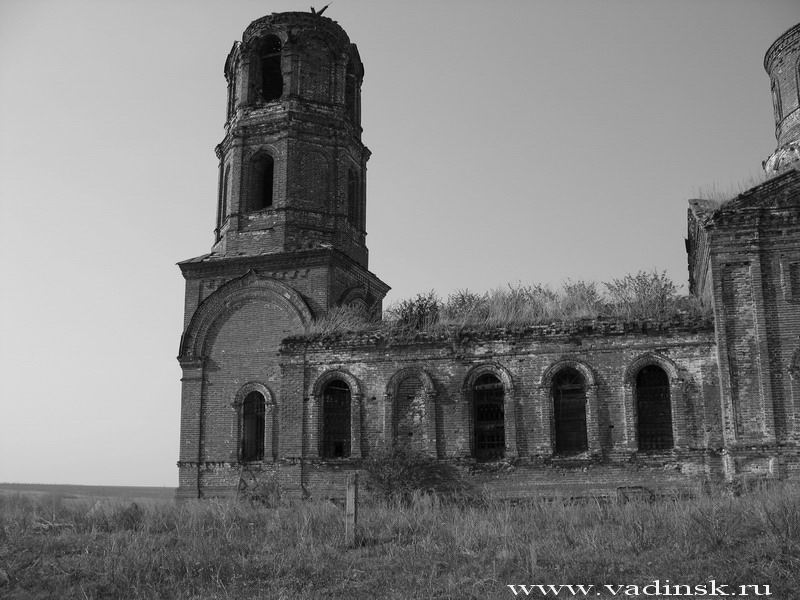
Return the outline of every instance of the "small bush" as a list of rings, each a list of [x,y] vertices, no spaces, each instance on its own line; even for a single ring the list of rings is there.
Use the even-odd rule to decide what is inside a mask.
[[[615,315],[626,319],[642,319],[663,317],[669,314],[669,309],[674,303],[677,296],[677,287],[665,273],[639,271],[636,275],[629,274],[620,279],[615,279],[604,284],[608,291],[610,304]]]
[[[433,290],[426,293],[421,293],[410,299],[401,300],[387,310],[389,318],[396,326],[413,330],[424,330],[433,327],[438,321],[441,308],[441,301]]]
[[[367,486],[387,500],[394,501],[408,502],[420,493],[434,494],[444,500],[464,500],[470,498],[477,498],[477,494],[453,466],[443,463],[423,453],[402,446],[391,449],[379,448],[372,450],[362,465],[368,474]]]

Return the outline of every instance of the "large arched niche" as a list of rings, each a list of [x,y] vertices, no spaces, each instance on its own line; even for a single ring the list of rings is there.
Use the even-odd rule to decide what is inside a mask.
[[[384,396],[384,434],[387,447],[406,447],[438,457],[437,439],[436,390],[432,377],[424,368],[417,366],[409,366],[401,369],[393,374],[386,386]],[[402,432],[414,439],[403,439]]]
[[[295,290],[274,279],[260,276],[251,270],[247,274],[224,285],[204,300],[195,312],[181,340],[179,359],[182,363],[205,358],[211,349],[213,341],[218,340],[220,331],[235,320],[236,314],[247,308],[259,305],[276,307],[278,313],[283,313],[288,324],[293,325],[292,329],[298,329],[312,321],[312,314],[304,300]]]

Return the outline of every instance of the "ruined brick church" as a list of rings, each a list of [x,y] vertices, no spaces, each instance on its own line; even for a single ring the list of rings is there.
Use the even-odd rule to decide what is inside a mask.
[[[345,478],[375,449],[405,445],[463,470],[475,483],[500,496],[614,494],[625,489],[688,493],[709,485],[758,478],[800,477],[800,171],[800,24],[783,34],[767,51],[764,64],[772,83],[778,147],[763,167],[776,176],[721,205],[697,199],[689,202],[687,247],[690,291],[713,310],[713,320],[677,319],[661,322],[580,321],[506,331],[429,335],[401,342],[362,332],[325,340],[303,336],[307,325],[334,307],[352,305],[379,313],[389,286],[369,270],[366,242],[366,165],[371,153],[361,141],[360,94],[364,69],[356,46],[336,22],[318,14],[291,12],[266,16],[250,24],[228,54],[224,69],[228,93],[224,140],[215,148],[219,161],[218,205],[212,252],[179,264],[186,282],[184,327],[178,358],[182,371],[179,498],[231,496],[244,486],[270,481],[288,498],[341,496]]]

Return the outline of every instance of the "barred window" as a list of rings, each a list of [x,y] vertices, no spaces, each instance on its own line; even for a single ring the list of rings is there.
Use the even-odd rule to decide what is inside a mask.
[[[340,380],[334,380],[327,384],[324,390],[322,400],[322,423],[323,427],[321,455],[325,458],[345,458],[350,456],[351,442],[351,391],[347,384]]]
[[[484,374],[477,378],[473,386],[474,443],[474,452],[476,460],[494,460],[503,458],[505,449],[504,391],[503,383],[495,376],[491,374]]]
[[[261,393],[253,391],[246,396],[241,408],[241,444],[240,455],[243,462],[264,460],[265,414],[265,399]]]
[[[673,436],[669,379],[665,371],[656,365],[648,365],[640,370],[636,378],[636,397],[638,440],[638,448],[642,451],[668,449],[673,448]]]
[[[557,454],[568,455],[575,454],[588,450],[586,419],[586,388],[583,376],[576,369],[566,368],[558,373],[554,379],[553,386],[555,449]]]

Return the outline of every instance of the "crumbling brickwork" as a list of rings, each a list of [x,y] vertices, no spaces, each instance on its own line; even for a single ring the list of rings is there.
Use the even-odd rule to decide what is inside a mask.
[[[336,306],[355,306],[378,315],[388,286],[367,269],[365,176],[369,150],[361,143],[360,94],[364,71],[357,49],[337,23],[314,13],[279,13],[252,22],[225,62],[228,97],[224,140],[218,145],[219,173],[217,220],[211,253],[179,263],[186,282],[184,329],[179,352],[182,378],[179,498],[225,496],[255,492],[304,497],[341,496],[345,476],[379,448],[409,448],[461,470],[492,493],[508,497],[532,495],[565,496],[629,493],[693,493],[705,485],[746,478],[791,476],[800,470],[800,172],[791,170],[723,204],[691,200],[686,244],[691,292],[714,311],[713,322],[684,316],[670,321],[624,323],[600,320],[532,327],[514,331],[454,331],[405,337],[378,331],[309,338],[306,326]],[[769,51],[764,63],[777,89],[776,121],[779,144],[788,148],[797,139],[797,87],[788,73],[797,71],[797,26],[782,36]]]

